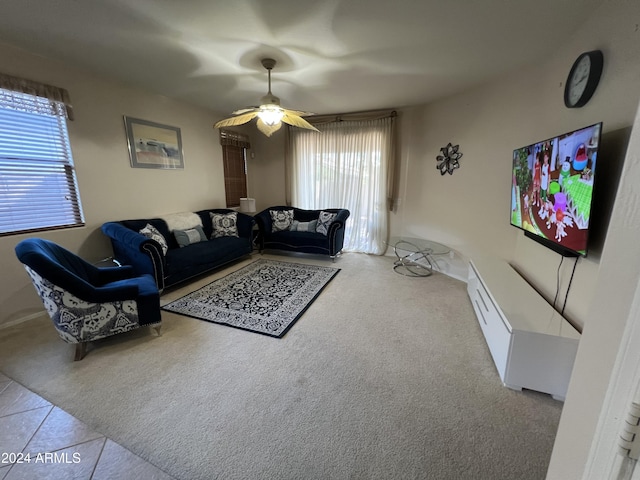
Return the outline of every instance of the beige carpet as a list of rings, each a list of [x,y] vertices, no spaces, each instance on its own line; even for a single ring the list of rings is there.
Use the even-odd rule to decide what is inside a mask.
[[[547,395],[531,392],[514,392],[502,386],[476,320],[463,283],[440,274],[427,278],[407,278],[392,272],[392,258],[347,253],[335,263],[342,270],[282,340],[164,312],[163,337],[155,337],[145,329],[101,342],[80,362],[72,362],[73,347],[61,342],[47,318],[0,330],[0,370],[120,444],[180,479],[414,479],[544,479],[562,406]],[[164,296],[163,302],[173,300],[249,262],[243,262]],[[333,266],[326,260],[265,255],[269,258]]]

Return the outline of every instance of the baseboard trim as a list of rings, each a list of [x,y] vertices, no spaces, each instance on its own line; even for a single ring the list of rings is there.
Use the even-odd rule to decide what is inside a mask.
[[[39,317],[47,314],[46,309],[41,311],[37,312],[21,317],[2,324],[0,324],[0,330],[14,326],[28,321]]]

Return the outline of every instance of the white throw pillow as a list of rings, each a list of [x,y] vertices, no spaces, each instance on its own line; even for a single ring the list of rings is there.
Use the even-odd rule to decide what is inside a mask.
[[[212,221],[212,225],[213,229],[211,238],[230,237],[228,236],[239,237],[237,226],[237,212],[233,212],[222,214],[210,212],[210,216]]]
[[[147,223],[144,228],[139,231],[140,234],[144,235],[144,236],[153,240],[160,244],[164,256],[168,250],[168,245],[166,240],[164,236],[159,232],[157,228],[152,225]]]
[[[178,244],[181,248],[192,244],[201,242],[207,240],[206,236],[201,226],[197,226],[191,229],[181,230],[174,230],[174,235]]]
[[[332,213],[324,211],[321,211],[319,215],[318,222],[316,229],[316,232],[321,233],[326,236],[328,233],[329,228],[331,224],[334,220],[337,215],[336,213]]]
[[[289,210],[269,210],[272,222],[272,232],[277,232],[282,231],[289,230],[292,224],[293,220],[294,213],[293,209]]]
[[[316,232],[318,221],[314,220],[307,222],[300,222],[296,220],[293,220],[290,230],[293,231]]]

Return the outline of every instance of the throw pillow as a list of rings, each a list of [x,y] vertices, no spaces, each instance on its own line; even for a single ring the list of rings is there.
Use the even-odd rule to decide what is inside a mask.
[[[210,216],[212,221],[212,225],[213,229],[211,238],[216,238],[232,236],[233,237],[238,237],[237,220],[237,212],[232,212],[223,214],[210,212]]]
[[[207,240],[206,236],[201,226],[196,226],[190,229],[184,230],[174,230],[174,235],[178,244],[181,248],[192,244]]]
[[[166,240],[164,236],[159,232],[157,228],[152,225],[147,223],[144,228],[139,231],[140,234],[144,235],[144,236],[153,240],[160,244],[164,256],[168,250],[168,245]]]
[[[289,230],[293,221],[293,217],[294,213],[293,209],[289,210],[269,210],[272,222],[272,232],[277,232],[282,231]]]
[[[329,227],[334,220],[337,214],[324,211],[321,211],[319,215],[318,222],[316,229],[316,232],[321,233],[326,236],[328,233]]]
[[[317,220],[313,220],[309,222],[300,222],[296,220],[293,220],[290,230],[293,231],[316,232],[317,225],[318,221]]]

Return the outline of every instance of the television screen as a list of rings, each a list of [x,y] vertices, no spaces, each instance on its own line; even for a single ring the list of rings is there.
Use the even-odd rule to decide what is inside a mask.
[[[511,224],[524,230],[528,236],[564,255],[586,255],[593,189],[596,172],[598,147],[600,142],[602,123],[599,123],[524,147],[514,150],[512,170]]]

